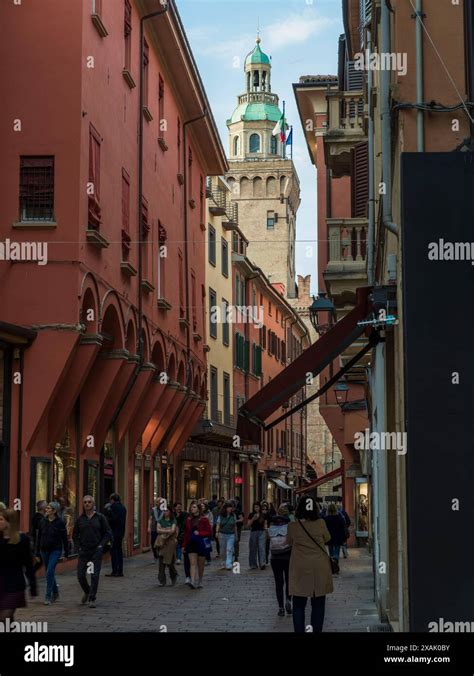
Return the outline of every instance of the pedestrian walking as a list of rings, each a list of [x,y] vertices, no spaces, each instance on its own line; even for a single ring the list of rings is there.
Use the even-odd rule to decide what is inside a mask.
[[[233,501],[234,507],[234,513],[236,517],[237,535],[235,542],[234,549],[234,560],[237,561],[239,560],[240,550],[240,545],[242,529],[244,524],[244,514],[242,510],[242,506],[241,501],[239,496],[236,496]]]
[[[112,493],[109,499],[109,507],[106,516],[112,532],[113,537],[113,541],[111,549],[111,559],[112,569],[111,573],[106,574],[107,577],[123,577],[123,540],[125,533],[127,511],[126,507],[122,504],[120,496],[116,493]]]
[[[176,521],[177,529],[176,556],[176,564],[180,565],[183,559],[182,548],[182,544],[184,536],[185,525],[188,513],[182,510],[182,503],[176,501],[173,506],[174,512],[174,517]]]
[[[37,589],[33,563],[32,547],[30,538],[19,530],[19,511],[6,508],[0,511],[0,570],[0,621],[4,622],[7,619],[13,620],[16,609],[26,607],[25,584],[25,574],[29,584],[31,597],[37,597]]]
[[[285,609],[288,614],[292,614],[292,609],[291,598],[289,590],[289,568],[291,552],[291,547],[288,543],[288,525],[290,522],[288,505],[282,504],[278,510],[277,515],[271,518],[268,531],[269,535],[271,558],[270,562],[275,582],[276,595],[279,608],[278,613],[279,616],[285,616]]]
[[[339,561],[341,545],[346,541],[346,531],[345,522],[337,512],[336,505],[333,503],[329,503],[327,515],[324,517],[328,531],[329,531],[331,538],[328,544],[329,550],[329,555]]]
[[[157,524],[163,513],[162,507],[163,503],[163,498],[158,496],[155,500],[155,504],[151,507],[148,525],[148,532],[150,535],[151,543],[151,547],[154,559],[155,564],[158,560],[158,555],[157,551],[155,547],[155,543],[157,536],[157,532],[156,530]]]
[[[214,518],[212,512],[209,508],[208,501],[203,498],[200,502],[200,507],[202,515],[208,518],[210,524],[211,532],[211,538],[212,540],[212,535],[214,522]],[[206,561],[205,565],[210,565],[211,561],[212,545],[210,549],[206,549]]]
[[[95,608],[104,547],[113,540],[112,532],[105,516],[96,510],[93,496],[87,495],[83,499],[83,506],[84,510],[81,516],[76,520],[73,531],[73,539],[78,556],[77,578],[84,593],[81,600],[81,604],[89,603],[89,608]],[[87,579],[87,572],[91,572],[91,581],[90,586]]]
[[[341,546],[344,558],[348,558],[348,552],[347,541],[350,537],[350,532],[349,528],[351,524],[351,520],[349,516],[343,507],[342,502],[337,509],[338,513],[342,518],[344,522],[345,530],[345,539]]]
[[[234,547],[237,536],[237,520],[234,511],[234,507],[231,501],[227,501],[224,505],[217,519],[216,534],[216,539],[220,541],[223,554],[223,560],[222,569],[232,570],[233,566]]]
[[[292,547],[289,572],[289,590],[293,603],[293,616],[294,632],[299,633],[305,633],[305,610],[308,598],[311,598],[311,624],[314,632],[322,632],[325,610],[325,599],[327,594],[333,592],[333,585],[330,559],[324,546],[331,538],[324,519],[320,518],[317,502],[312,497],[302,495],[296,509],[296,520],[288,525],[287,543]]]
[[[69,546],[65,522],[59,516],[60,504],[54,501],[47,504],[45,516],[39,524],[38,543],[37,547],[45,567],[46,579],[46,592],[44,605],[50,605],[59,598],[59,591],[55,575],[56,565],[61,559],[64,551],[64,558],[67,558],[69,551]]]
[[[248,525],[250,529],[249,554],[249,567],[251,570],[258,569],[258,565],[262,571],[265,567],[266,556],[265,554],[266,536],[266,531],[268,527],[268,518],[262,513],[262,507],[260,502],[255,502],[253,506],[253,511],[249,514],[248,521]]]
[[[218,498],[217,494],[213,494],[212,497],[211,501],[209,501],[209,505],[208,505],[210,510],[213,511],[217,505],[218,501],[217,496]]]
[[[171,509],[167,508],[163,512],[162,516],[157,523],[157,537],[155,543],[155,547],[158,551],[159,563],[159,571],[158,573],[159,587],[166,586],[166,566],[168,568],[172,586],[176,584],[178,574],[175,567],[178,529],[175,517]]]
[[[189,511],[189,515],[186,521],[185,532],[183,542],[183,551],[188,552],[190,563],[190,582],[186,583],[193,589],[202,588],[203,577],[204,573],[206,551],[210,548],[210,539],[212,535],[212,529],[208,518],[202,515],[200,508],[196,503],[191,503]]]
[[[39,500],[36,505],[36,511],[31,522],[31,532],[30,530],[32,544],[35,557],[34,564],[34,570],[35,574],[40,569],[43,564],[38,546],[39,544],[39,527],[46,514],[47,500]]]
[[[217,520],[219,516],[225,502],[221,497],[217,502],[216,506],[212,509],[213,519],[213,540],[215,541],[216,549],[216,558],[220,558],[220,543],[219,539],[216,535],[217,529]]]

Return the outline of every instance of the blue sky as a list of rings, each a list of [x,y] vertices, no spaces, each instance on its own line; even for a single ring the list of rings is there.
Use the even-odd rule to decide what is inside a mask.
[[[293,158],[301,183],[301,205],[298,212],[297,225],[296,266],[297,274],[312,274],[312,291],[317,292],[317,262],[316,171],[309,158],[291,85],[302,75],[337,74],[337,40],[342,31],[341,0],[176,0],[200,72],[225,149],[228,153],[228,133],[226,122],[235,108],[237,95],[244,92],[243,64],[246,54],[254,47],[258,21],[260,25],[261,49],[272,58],[272,91],[280,96],[280,105],[285,99],[287,123],[293,125],[294,143]],[[313,255],[307,256],[307,246],[313,244]]]

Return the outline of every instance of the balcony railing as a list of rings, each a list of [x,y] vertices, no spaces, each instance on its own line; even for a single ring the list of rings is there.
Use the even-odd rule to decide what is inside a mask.
[[[350,150],[357,144],[366,140],[364,116],[365,106],[364,93],[360,91],[331,91],[326,94],[328,102],[328,124],[325,139],[326,164],[333,172],[334,178],[350,174],[351,164]]]
[[[239,105],[245,103],[264,103],[274,105],[278,105],[278,96],[274,94],[266,92],[251,92],[243,94],[238,97],[238,101]]]
[[[223,225],[225,229],[229,230],[238,227],[238,206],[237,202],[229,201],[226,202],[225,212],[227,216],[227,221],[223,221]]]
[[[334,266],[340,269],[359,267],[365,267],[365,263],[367,251],[367,230],[368,220],[359,218],[351,218],[347,219],[327,219],[329,242],[329,255],[328,270]]]
[[[209,209],[211,213],[215,216],[223,216],[226,211],[226,196],[224,191],[218,188],[212,190],[212,197],[209,205]]]

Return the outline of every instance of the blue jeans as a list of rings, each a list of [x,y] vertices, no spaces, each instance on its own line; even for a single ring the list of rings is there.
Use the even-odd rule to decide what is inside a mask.
[[[235,538],[235,534],[230,534],[220,533],[219,535],[221,539],[220,545],[221,544],[222,553],[223,559],[225,556],[225,564],[227,569],[232,569],[233,561]]]
[[[328,546],[329,550],[329,556],[332,557],[337,558],[335,559],[339,560],[340,554],[340,545],[336,546],[334,545],[330,545]]]
[[[178,543],[176,546],[176,561],[181,561],[182,559],[182,548],[181,544]]]
[[[264,566],[266,562],[266,534],[264,530],[250,531],[249,550],[249,564],[250,568],[255,568],[259,566]],[[257,554],[258,558],[259,563],[257,563]]]
[[[61,554],[61,550],[55,550],[50,552],[42,551],[41,556],[45,566],[47,587],[46,592],[46,600],[52,601],[53,594],[58,594],[58,588],[55,576],[55,569]]]

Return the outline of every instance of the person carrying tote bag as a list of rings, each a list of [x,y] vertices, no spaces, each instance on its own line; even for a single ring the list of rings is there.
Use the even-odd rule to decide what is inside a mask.
[[[192,589],[196,589],[204,587],[202,583],[204,572],[207,544],[212,536],[212,529],[208,518],[203,516],[198,504],[194,502],[190,504],[189,512],[189,516],[186,521],[182,550],[188,554],[190,562],[190,573],[191,580],[188,584]]]
[[[308,598],[311,598],[311,624],[314,632],[320,633],[323,627],[325,610],[325,595],[333,592],[333,584],[330,560],[325,548],[326,543],[331,539],[324,519],[320,518],[318,506],[315,499],[307,495],[303,495],[300,499],[296,511],[296,521],[288,523],[287,544],[292,547],[290,560],[289,577],[289,593],[292,597],[293,603],[293,621],[295,633],[305,633],[305,610]]]

